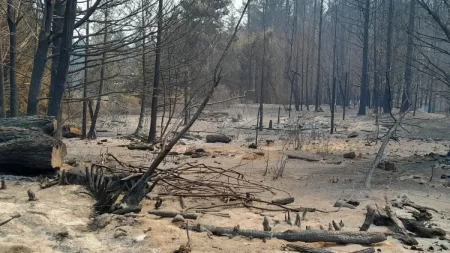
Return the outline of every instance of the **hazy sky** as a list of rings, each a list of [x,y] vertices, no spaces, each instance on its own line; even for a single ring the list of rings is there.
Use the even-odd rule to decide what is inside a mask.
[[[237,10],[238,9],[240,8],[242,4],[242,0],[232,0],[233,4]]]

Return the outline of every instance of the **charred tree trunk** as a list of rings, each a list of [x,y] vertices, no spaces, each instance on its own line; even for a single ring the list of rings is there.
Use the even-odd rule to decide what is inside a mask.
[[[52,44],[52,52],[51,79],[49,91],[50,98],[55,92],[56,86],[58,85],[56,79],[57,81],[57,76],[59,65],[59,58],[60,58],[59,54],[61,51],[61,43],[62,39],[61,36],[58,36],[53,39]],[[56,0],[54,7],[54,16],[58,17],[62,17],[65,12],[65,6],[62,0]],[[56,33],[61,33],[64,25],[64,20],[60,18],[53,19],[53,26],[52,30]],[[49,108],[50,106],[50,100],[49,102]],[[51,116],[56,116],[55,114]],[[62,97],[61,100],[62,102]]]
[[[262,131],[263,127],[263,116],[264,88],[264,82],[265,76],[264,78],[265,71],[265,67],[266,47],[266,22],[267,0],[265,0],[265,2],[263,6],[263,28],[264,32],[263,39],[263,52],[261,76],[260,94],[259,105],[259,130]]]
[[[99,114],[99,113],[101,106],[101,102],[105,77],[105,63],[107,55],[106,54],[106,50],[102,55],[101,64],[100,75],[99,88],[98,92],[97,101],[90,128],[87,138],[92,140],[97,138],[96,133],[96,125]],[[106,44],[108,36],[108,31],[107,27],[108,23],[108,10],[105,10],[105,15],[104,19],[105,25],[105,30],[103,36],[103,44]]]
[[[374,16],[373,20],[374,24],[373,48],[373,73],[374,77],[373,82],[374,82],[373,95],[372,99],[373,103],[372,104],[375,109],[375,111],[378,116],[379,106],[379,73],[377,68],[378,64],[377,59],[378,61],[377,53],[378,55],[377,48],[377,40],[378,36],[377,23],[377,13],[378,15],[377,9],[378,1],[376,0],[374,3],[375,8],[374,12]]]
[[[17,107],[17,94],[16,71],[16,39],[17,21],[16,6],[13,6],[13,0],[7,0],[7,19],[9,30],[9,64],[10,76],[9,74],[10,82],[10,114],[12,117],[16,117],[18,112]]]
[[[335,120],[336,96],[336,87],[337,65],[336,67],[337,63],[336,53],[337,54],[336,50],[337,46],[337,35],[338,15],[338,7],[337,5],[335,11],[334,28],[334,32],[333,53],[333,79],[332,83],[331,100],[330,104],[331,114],[331,125],[330,134],[334,133],[335,124]]]
[[[156,43],[155,55],[156,53],[155,66],[154,80],[153,89],[152,101],[151,114],[151,118],[149,134],[147,142],[151,143],[155,142],[156,137],[157,119],[157,112],[158,102],[159,88],[161,65],[160,67],[161,55],[161,38],[163,26],[163,0],[159,0],[158,5],[158,23]]]
[[[319,35],[318,42],[318,56],[317,71],[316,69],[317,74],[316,78],[315,95],[315,111],[317,112],[319,108],[320,101],[319,97],[320,91],[321,63],[322,37],[323,16],[323,0],[320,0],[319,25],[319,32],[318,37]]]
[[[141,99],[141,105],[138,123],[137,127],[134,134],[139,134],[142,130],[146,112],[147,88],[147,78],[146,69],[147,71],[146,62],[146,56],[145,52],[146,44],[146,25],[145,21],[146,19],[144,7],[144,2],[143,0],[141,1],[142,11],[141,23],[142,27],[142,55],[141,53],[142,61],[142,79],[143,81]]]
[[[0,167],[2,171],[21,173],[27,172],[30,173],[38,173],[47,170],[51,170],[62,167],[63,159],[66,154],[66,147],[63,143],[51,137],[39,130],[13,127],[0,127]]]
[[[40,93],[42,79],[46,65],[47,61],[47,57],[49,46],[49,40],[52,20],[53,14],[53,0],[45,0],[44,14],[41,25],[37,48],[34,57],[33,65],[33,69],[31,77],[30,86],[28,97],[27,116],[36,115],[38,111],[38,100]]]
[[[85,51],[86,55],[85,58],[85,62],[83,90],[83,98],[82,119],[82,130],[81,139],[86,139],[87,137],[87,117],[88,105],[87,96],[88,74],[88,62],[89,44],[90,26],[89,21],[86,21],[86,32],[85,47]],[[89,9],[90,4],[90,0],[86,0],[87,8]]]
[[[5,86],[3,68],[3,58],[2,60],[3,52],[3,44],[1,39],[0,42],[0,118],[5,118],[6,116],[6,112],[5,93]],[[0,37],[2,37],[2,28],[0,25]]]
[[[71,53],[72,49],[72,44],[73,32],[75,25],[76,10],[77,4],[77,0],[67,0],[64,13],[64,20],[62,32],[61,46],[60,48],[57,72],[53,79],[52,75],[52,84],[55,84],[51,90],[48,110],[47,114],[50,116],[57,116],[61,108],[62,100],[66,85]],[[55,7],[56,10],[56,4]]]
[[[392,71],[391,67],[392,53],[392,42],[393,26],[394,4],[394,0],[389,0],[389,5],[388,18],[387,23],[388,21],[387,35],[386,58],[386,72],[388,76],[387,78],[390,80],[392,79]],[[384,89],[383,104],[383,113],[389,113],[391,112],[392,96],[391,92],[391,88],[386,84]]]
[[[412,94],[411,90],[412,82],[412,74],[413,76],[412,69],[413,47],[414,40],[413,35],[415,28],[415,4],[416,0],[410,0],[410,9],[408,25],[408,39],[406,57],[406,62],[404,78],[405,78],[405,87],[403,91],[402,104],[400,111],[404,112],[408,110],[412,103]]]
[[[368,98],[367,100],[368,78],[368,60],[369,38],[369,34],[370,12],[370,0],[365,0],[365,6],[363,11],[364,15],[364,26],[363,43],[363,47],[362,70],[362,80],[360,92],[360,103],[359,108],[358,115],[366,115],[366,109]]]

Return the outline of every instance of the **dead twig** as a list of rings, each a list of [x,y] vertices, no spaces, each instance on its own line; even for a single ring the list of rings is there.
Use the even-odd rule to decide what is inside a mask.
[[[21,214],[20,213],[16,213],[12,215],[10,215],[12,216],[8,219],[2,222],[0,222],[0,226],[7,224],[9,222],[14,219],[21,217]]]

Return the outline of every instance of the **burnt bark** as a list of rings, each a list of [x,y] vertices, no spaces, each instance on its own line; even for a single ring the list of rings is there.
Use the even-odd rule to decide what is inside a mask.
[[[54,83],[53,90],[51,86],[49,105],[47,114],[50,116],[57,116],[61,108],[61,104],[66,85],[72,47],[73,29],[74,31],[76,12],[77,0],[66,0],[66,5],[64,13],[64,20],[62,32],[61,49],[59,53],[57,73],[54,77],[52,75],[52,84]],[[55,7],[56,10],[56,4]]]
[[[406,86],[403,90],[402,103],[400,111],[405,112],[411,107],[412,101],[412,91],[411,93],[412,85],[412,65],[413,55],[414,39],[413,35],[415,27],[415,4],[416,0],[410,0],[410,9],[408,25],[408,37],[406,57],[406,63],[404,77]]]
[[[56,127],[56,121],[54,117],[44,116],[27,116],[23,117],[17,117],[0,119],[0,127],[15,127],[27,129],[36,129],[40,130],[44,133],[49,135],[53,135],[55,131]]]
[[[13,117],[17,116],[18,111],[17,106],[17,94],[16,71],[16,43],[17,19],[16,6],[13,5],[13,0],[7,0],[7,21],[9,29],[9,69],[10,75],[9,73],[10,83],[10,115]]]
[[[319,98],[321,78],[321,61],[322,41],[323,11],[323,0],[320,0],[320,9],[319,20],[318,49],[318,60],[316,72],[317,74],[316,78],[315,95],[315,109],[316,113],[318,111],[320,102]]]
[[[90,26],[89,21],[86,21],[86,32],[85,47],[85,51],[86,55],[85,58],[85,62],[83,90],[83,98],[82,119],[82,130],[81,139],[86,139],[87,135],[87,115],[88,105],[87,96],[88,74],[88,62],[89,44]],[[86,0],[87,9],[89,9],[90,4],[90,0]]]
[[[387,78],[391,81],[392,71],[391,67],[392,53],[392,44],[393,24],[394,4],[394,0],[389,0],[388,14],[388,18],[387,23],[388,21],[387,34],[386,59],[386,72],[388,76]],[[386,84],[384,89],[383,102],[383,113],[389,113],[391,112],[392,96],[390,91],[390,87]]]
[[[3,60],[1,56],[3,55],[3,42],[4,41],[0,40],[0,118],[4,118],[6,117],[6,113],[5,94],[5,86],[3,68]],[[2,28],[0,25],[0,38],[2,35]]]
[[[360,103],[358,113],[358,115],[366,115],[366,108],[368,100],[367,96],[368,84],[368,62],[369,40],[369,34],[370,12],[370,0],[365,0],[365,6],[363,10],[364,20],[363,46],[362,69],[362,74],[361,72],[362,79],[360,91]]]
[[[147,72],[146,61],[146,56],[145,52],[146,46],[146,26],[145,19],[146,19],[144,6],[144,2],[143,0],[141,1],[142,11],[141,17],[142,33],[142,51],[141,55],[142,59],[142,82],[143,80],[142,88],[141,101],[141,105],[138,123],[137,127],[134,133],[136,135],[140,133],[143,127],[146,111],[146,107],[147,101],[146,103],[147,95],[147,75],[146,70]]]
[[[102,96],[105,77],[105,69],[106,51],[104,51],[102,55],[101,63],[100,76],[99,87],[96,106],[95,109],[92,119],[90,128],[89,132],[87,136],[88,139],[95,139],[97,138],[96,131],[96,125],[100,110],[101,106],[101,100]],[[108,31],[107,27],[108,19],[108,10],[106,10],[104,19],[105,25],[105,30],[103,36],[103,43],[106,44],[107,40]]]
[[[63,159],[66,154],[66,149],[65,144],[59,141],[37,129],[29,129],[14,127],[0,127],[0,167],[2,171],[18,173],[38,173],[44,171],[53,170],[61,167],[63,163]]]
[[[31,77],[30,86],[28,97],[27,116],[36,115],[38,111],[38,105],[42,79],[46,65],[47,61],[47,57],[49,46],[49,42],[51,26],[53,14],[53,0],[45,0],[45,4],[44,11],[38,42],[37,49],[34,56],[33,64],[33,68]]]
[[[159,87],[161,67],[161,40],[163,25],[163,0],[158,0],[158,23],[156,43],[155,55],[156,53],[155,62],[155,66],[154,77],[152,101],[151,112],[151,117],[149,134],[147,142],[151,143],[155,142],[156,137],[157,119],[157,111],[158,103]]]

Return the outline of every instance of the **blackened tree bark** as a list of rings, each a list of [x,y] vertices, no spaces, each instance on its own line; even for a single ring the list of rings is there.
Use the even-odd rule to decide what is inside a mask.
[[[3,54],[3,44],[1,38],[0,41],[0,118],[5,118],[6,116],[6,110],[5,95],[5,91],[3,67],[3,58],[2,60]],[[2,27],[0,27],[0,39],[2,36]]]
[[[9,64],[10,76],[9,74],[10,82],[10,114],[12,117],[16,117],[18,112],[17,107],[17,95],[16,72],[16,41],[17,19],[16,8],[13,4],[13,0],[7,0],[7,19],[9,30],[9,41],[10,39],[9,48]]]
[[[61,49],[59,55],[59,64],[56,77],[54,89],[51,90],[48,110],[47,114],[50,116],[57,116],[61,108],[61,104],[67,80],[68,71],[70,63],[70,59],[72,48],[72,44],[73,32],[75,25],[76,10],[77,4],[77,0],[66,0],[66,6],[64,14],[64,21],[63,25],[62,34]]]
[[[159,0],[158,5],[158,22],[157,37],[155,53],[156,54],[154,79],[152,101],[151,114],[151,118],[149,134],[147,142],[150,143],[154,143],[156,138],[157,116],[158,97],[159,91],[160,72],[161,48],[161,36],[163,27],[163,0]]]
[[[404,77],[405,79],[405,88],[403,89],[402,104],[400,111],[405,112],[408,110],[412,103],[412,95],[411,91],[412,83],[412,66],[414,35],[413,35],[415,28],[415,4],[416,0],[410,0],[410,9],[408,25],[408,39],[407,44],[406,61]]]
[[[374,14],[373,23],[373,28],[374,32],[373,41],[373,63],[374,83],[372,103],[376,113],[378,114],[380,104],[379,101],[379,90],[380,92],[379,86],[379,82],[378,61],[378,50],[377,45],[378,47],[377,38],[378,40],[377,19],[377,15],[378,13],[377,8],[378,2],[379,1],[375,0],[374,5],[375,6],[373,16]]]
[[[88,105],[87,96],[88,74],[88,66],[89,68],[88,62],[89,44],[90,26],[89,21],[86,21],[86,30],[85,47],[85,51],[86,55],[85,58],[85,62],[83,90],[83,98],[82,119],[82,130],[81,139],[86,139],[87,135],[87,115]],[[90,7],[90,0],[86,0],[87,9],[91,8]]]
[[[264,91],[265,67],[266,47],[266,18],[267,4],[267,0],[265,0],[263,7],[263,16],[262,20],[263,24],[263,52],[261,76],[260,94],[259,105],[259,130],[262,131],[263,127],[263,113]]]
[[[322,36],[323,16],[323,0],[320,0],[320,5],[319,24],[318,53],[317,73],[316,79],[315,94],[315,111],[318,111],[319,107],[320,100],[319,96],[320,92],[321,74],[321,50],[322,42],[321,44]]]
[[[38,99],[40,92],[42,79],[47,61],[47,55],[49,47],[49,43],[51,26],[53,13],[53,0],[45,0],[45,4],[38,42],[37,49],[34,56],[33,64],[33,68],[31,77],[30,86],[28,97],[27,116],[36,115],[38,111]]]
[[[370,0],[366,0],[364,9],[363,7],[364,19],[364,25],[363,44],[363,48],[362,71],[362,81],[360,91],[360,103],[359,108],[358,115],[366,115],[367,96],[368,80],[368,60],[369,38],[369,33],[370,11]]]
[[[101,100],[103,91],[105,76],[105,63],[107,55],[105,50],[102,54],[101,65],[100,73],[99,88],[97,97],[97,101],[94,113],[92,119],[90,129],[87,138],[92,140],[97,138],[96,131],[96,124],[101,106]],[[108,31],[107,27],[108,25],[108,9],[106,9],[105,12],[104,22],[105,24],[105,30],[103,36],[103,44],[105,45],[107,41]]]
[[[317,2],[318,1],[314,0],[313,11],[313,24],[311,27],[311,31],[312,35],[311,38],[313,38],[313,43],[310,42],[309,45],[310,47],[307,53],[306,60],[306,64],[305,85],[305,101],[307,110],[309,111],[309,106],[310,102],[309,95],[309,80],[310,74],[309,76],[310,70],[313,72],[313,68],[311,63],[310,65],[310,59],[314,59],[315,54],[313,53],[315,52],[314,47],[316,27],[316,16]],[[306,1],[304,4],[304,8],[306,8]]]
[[[335,124],[335,120],[336,96],[336,89],[337,67],[337,56],[336,58],[337,52],[336,53],[337,47],[337,36],[338,16],[338,7],[336,4],[335,8],[334,17],[334,31],[333,52],[333,62],[332,66],[333,70],[333,78],[331,96],[330,106],[331,112],[331,125],[330,134],[334,133]]]
[[[52,96],[55,92],[56,86],[60,85],[57,81],[57,76],[59,65],[61,46],[62,36],[55,36],[52,41],[52,57],[51,74],[51,78],[49,92],[49,98],[50,96],[48,112],[49,112],[51,102],[53,98]],[[52,25],[53,34],[59,34],[63,32],[64,21],[63,17],[65,13],[65,6],[62,0],[56,0],[54,7],[54,13],[55,18]],[[57,111],[54,115],[50,116],[56,116]],[[62,102],[62,97],[61,100]]]
[[[394,0],[389,0],[388,14],[388,18],[387,22],[388,22],[387,34],[386,57],[386,68],[387,78],[392,81],[392,71],[391,67],[392,53],[392,44],[393,24],[394,2]],[[383,113],[390,113],[391,109],[391,104],[392,96],[390,91],[390,87],[386,84],[384,89],[383,102]]]

